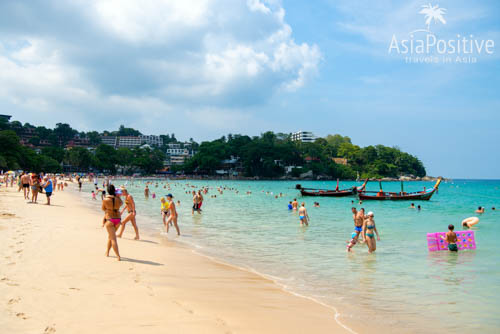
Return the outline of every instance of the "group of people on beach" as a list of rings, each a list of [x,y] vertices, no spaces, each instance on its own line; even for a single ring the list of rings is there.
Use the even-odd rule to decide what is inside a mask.
[[[23,191],[24,199],[29,201],[29,203],[38,204],[38,193],[44,193],[46,197],[46,205],[51,205],[51,197],[56,188],[62,191],[65,183],[61,176],[58,184],[57,175],[51,175],[40,173],[31,173],[21,172],[18,176],[6,174],[3,181],[6,187],[10,186],[13,187],[17,179],[18,192]]]
[[[104,212],[103,225],[106,229],[108,233],[108,239],[107,243],[106,256],[108,256],[112,247],[118,260],[121,260],[118,247],[117,238],[121,238],[124,232],[125,228],[127,222],[131,222],[135,232],[134,240],[139,240],[139,231],[136,219],[137,214],[135,200],[124,185],[117,189],[107,180],[106,193],[102,201],[102,209]],[[180,230],[178,224],[178,215],[175,204],[173,201],[173,196],[170,192],[167,196],[160,199],[161,207],[161,214],[163,219],[163,223],[168,234],[169,228],[173,225],[177,231],[177,235],[180,235]],[[147,184],[144,192],[146,198],[149,198],[149,187]],[[98,187],[96,185],[96,191],[99,191]],[[125,218],[121,219],[125,212]]]

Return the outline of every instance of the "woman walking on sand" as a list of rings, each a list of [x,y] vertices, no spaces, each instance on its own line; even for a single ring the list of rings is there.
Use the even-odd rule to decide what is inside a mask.
[[[376,249],[376,240],[380,241],[379,233],[378,232],[375,225],[373,212],[369,212],[366,217],[363,223],[363,235],[368,247],[368,251],[369,253],[373,253]],[[377,239],[375,239],[375,238],[375,233],[377,237]]]
[[[121,238],[123,234],[125,228],[125,224],[130,220],[132,224],[136,235],[135,234],[134,240],[138,240],[140,239],[139,234],[139,232],[136,221],[136,209],[134,200],[132,196],[128,192],[126,188],[122,187],[121,192],[122,196],[124,196],[125,200],[125,206],[122,210],[121,213],[122,215],[126,208],[128,210],[128,214],[122,222],[120,231],[118,235],[119,238]]]
[[[107,245],[106,256],[109,256],[109,252],[112,246],[119,262],[121,260],[118,248],[117,240],[116,235],[116,230],[121,223],[121,218],[119,209],[122,205],[122,201],[119,196],[115,196],[115,188],[112,184],[107,187],[108,194],[102,202],[102,209],[105,213],[105,219],[106,221],[104,226],[106,227],[108,234],[108,240]]]

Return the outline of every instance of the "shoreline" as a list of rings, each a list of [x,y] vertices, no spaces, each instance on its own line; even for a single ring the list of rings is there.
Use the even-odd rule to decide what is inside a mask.
[[[134,310],[140,305],[149,310],[161,309],[173,314],[186,313],[192,317],[191,321],[179,323],[175,320],[159,322],[171,329],[174,322],[182,332],[201,332],[193,323],[203,322],[203,333],[229,332],[236,329],[241,332],[267,332],[272,333],[277,331],[296,332],[307,330],[314,332],[343,333],[354,332],[338,320],[339,313],[334,308],[306,296],[300,296],[284,289],[265,276],[220,261],[174,242],[148,235],[142,242],[120,239],[119,244],[123,262],[104,257],[105,233],[98,225],[102,216],[77,201],[71,209],[66,205],[78,197],[70,192],[75,188],[71,186],[64,192],[55,192],[54,206],[28,205],[16,189],[0,188],[1,204],[0,236],[9,241],[0,246],[3,254],[9,254],[1,261],[6,263],[0,275],[0,288],[7,300],[2,304],[7,306],[0,322],[3,327],[15,331],[20,328],[50,332],[62,329],[82,333],[91,331],[74,324],[75,320],[81,321],[78,314],[69,314],[63,303],[54,301],[68,297],[71,292],[85,290],[81,287],[68,287],[66,291],[60,291],[60,286],[68,283],[63,277],[52,277],[54,273],[69,275],[73,278],[71,285],[83,286],[93,291],[81,300],[91,303],[92,299],[99,299],[101,292],[113,293],[108,280],[110,275],[129,277],[139,266],[141,270],[132,281],[136,288],[118,282],[116,289],[122,288],[137,297],[127,302],[134,304]],[[131,332],[134,327],[113,327],[110,320],[102,316],[110,305],[105,302],[101,305],[95,305],[96,311],[84,310],[96,330]],[[81,245],[84,249],[91,244],[91,254],[80,253],[74,263],[72,255],[60,251],[75,244]],[[101,275],[90,287],[78,276],[97,269]],[[193,280],[193,274],[203,282],[203,299],[194,295],[192,290],[199,290],[198,284],[183,286],[183,282]],[[38,272],[42,286],[26,292],[25,285],[30,285],[33,271]],[[161,278],[173,278],[177,285],[177,290],[164,286]],[[41,227],[37,220],[45,215],[49,216],[53,226]],[[213,319],[194,319],[198,313],[221,313]],[[133,318],[137,314],[123,305],[121,312]],[[78,219],[66,219],[60,215],[78,212]],[[34,298],[39,293],[47,296],[60,294],[65,297],[53,298]],[[141,322],[159,323],[155,316],[147,316]],[[58,265],[62,263],[75,268],[69,274]],[[151,299],[150,294],[163,295],[166,299],[154,298],[145,303],[143,299]],[[36,240],[27,240],[26,234],[30,234],[36,229]],[[55,314],[51,317],[43,316],[45,309],[52,309]],[[23,311],[19,310],[24,300],[32,300]],[[79,239],[75,243],[65,239],[66,234]],[[156,332],[164,327],[154,325],[149,332]],[[53,261],[46,262],[47,248]],[[21,255],[30,253],[34,257],[27,260]],[[186,310],[186,298],[190,304],[197,305]],[[152,283],[144,287],[141,282],[148,279]],[[43,283],[45,276],[52,276],[45,286]],[[78,261],[88,264],[83,271]],[[44,252],[38,255],[38,248],[44,246]],[[147,260],[128,258],[138,255]],[[165,267],[174,265],[175,273]],[[256,316],[260,321],[258,326],[253,320]],[[198,264],[186,267],[185,262]],[[98,237],[98,241],[92,242],[90,238]],[[46,199],[42,196],[38,199],[43,203]],[[172,259],[171,251],[178,258]],[[76,227],[67,223],[79,223]],[[209,273],[217,273],[211,279]],[[51,233],[59,230],[63,233]],[[175,294],[176,298],[168,297]],[[157,306],[151,308],[151,303]],[[47,219],[40,219],[47,223]]]

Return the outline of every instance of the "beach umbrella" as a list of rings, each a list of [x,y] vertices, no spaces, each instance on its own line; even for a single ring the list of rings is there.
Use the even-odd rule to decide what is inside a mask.
[[[8,173],[6,174],[15,174],[15,172],[11,170],[6,172]]]

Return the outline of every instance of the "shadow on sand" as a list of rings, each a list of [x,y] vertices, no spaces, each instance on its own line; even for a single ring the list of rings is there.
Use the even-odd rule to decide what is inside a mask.
[[[121,259],[122,263],[123,261],[128,262],[144,264],[156,266],[163,266],[163,264],[151,261],[143,260],[134,259],[123,257]]]

